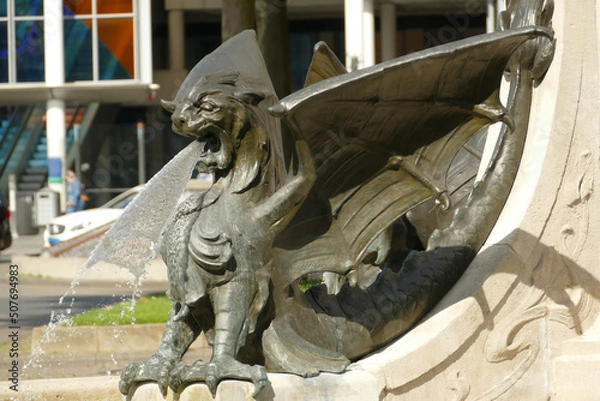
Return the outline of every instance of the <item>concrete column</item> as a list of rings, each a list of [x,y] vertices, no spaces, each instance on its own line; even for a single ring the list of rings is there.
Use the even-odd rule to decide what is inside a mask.
[[[65,180],[66,160],[65,103],[63,99],[51,99],[47,101],[46,121],[47,147],[47,154],[49,162],[49,174],[48,183],[50,188],[61,195],[61,210],[66,210],[66,184]],[[56,1],[44,1],[44,19],[45,73],[45,79],[46,85],[51,87],[62,86],[65,80],[63,16],[62,2]]]
[[[488,128],[487,136],[482,156],[482,161],[480,165],[477,177],[478,181],[482,179],[494,153],[499,140],[500,131],[502,127],[502,123],[496,123]],[[487,13],[486,28],[488,33],[495,31],[499,13],[505,9],[504,0],[488,0],[487,9]],[[503,77],[503,82],[500,88],[500,97],[504,105],[505,104],[509,94],[509,82]]]
[[[152,62],[147,62],[152,60],[152,36],[151,9],[150,2],[146,1],[138,1],[138,10],[137,10],[139,25],[137,35],[138,42],[137,69],[137,79],[144,83],[152,83],[153,77],[153,69]]]
[[[362,40],[363,24],[363,16],[364,4],[363,0],[345,0],[344,11],[345,35],[346,68],[350,71],[358,70],[363,67],[364,63],[363,54],[363,44]]]
[[[138,143],[138,185],[142,185],[146,183],[146,166],[145,137],[145,126],[144,122],[139,121],[136,126],[137,137]]]
[[[364,0],[363,19],[363,27],[362,38],[363,36],[364,67],[375,65],[375,27],[374,4],[374,0]]]
[[[397,25],[396,14],[396,5],[393,3],[383,3],[380,7],[381,35],[381,48],[382,62],[396,58],[397,47],[396,38]]]
[[[61,210],[66,211],[66,183],[65,179],[66,165],[66,142],[65,109],[65,102],[61,99],[51,99],[47,101],[46,120],[47,144],[47,152],[49,163],[49,176],[48,180],[49,188],[61,194]]]
[[[65,79],[64,56],[64,44],[63,39],[64,35],[63,28],[63,15],[62,2],[56,1],[45,1],[43,6],[44,10],[44,44],[45,50],[44,54],[45,58],[45,81],[48,86],[55,86],[62,85]]]
[[[169,69],[174,70],[181,70],[185,69],[185,54],[184,50],[185,38],[185,33],[184,10],[169,10],[168,21],[169,56]]]
[[[374,64],[375,55],[374,44],[374,13],[373,0],[345,0],[345,4],[344,8],[345,28],[346,68],[351,71],[363,68]]]
[[[489,33],[494,32],[496,27],[497,19],[497,14],[496,10],[497,0],[487,0],[487,9],[486,28],[486,32]]]

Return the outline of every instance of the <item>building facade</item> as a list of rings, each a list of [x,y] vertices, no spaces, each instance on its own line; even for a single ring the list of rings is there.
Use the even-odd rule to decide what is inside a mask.
[[[10,184],[15,192],[34,192],[46,185],[60,193],[64,211],[65,171],[70,168],[77,172],[97,204],[110,197],[110,192],[135,185],[149,177],[185,145],[185,140],[170,132],[169,116],[160,108],[158,99],[172,97],[188,71],[204,56],[220,44],[221,0],[192,1],[179,0],[0,0],[0,191],[6,195]],[[497,11],[496,0],[287,0],[290,38],[290,67],[292,90],[301,89],[312,54],[312,46],[323,39],[351,70],[439,44],[484,32],[493,28]]]

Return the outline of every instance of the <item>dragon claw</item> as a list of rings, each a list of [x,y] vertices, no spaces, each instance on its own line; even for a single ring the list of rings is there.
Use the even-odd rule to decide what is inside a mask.
[[[269,382],[268,377],[267,379],[265,374],[265,377],[259,379],[255,381],[253,379],[254,387],[255,385],[254,390],[252,394],[252,397],[257,397],[260,392],[266,387]]]
[[[169,371],[173,363],[167,360],[159,357],[152,357],[148,361],[140,363],[129,363],[121,374],[119,385],[120,392],[125,395],[129,394],[132,385],[147,382],[156,382],[164,397],[167,393]]]
[[[214,398],[218,385],[223,379],[236,379],[252,381],[254,388],[253,397],[257,396],[266,386],[269,382],[264,367],[257,365],[252,366],[243,364],[235,360],[228,360],[226,361],[213,362],[206,364],[197,362],[192,365],[186,365],[182,363],[177,364],[174,369],[170,371],[170,380],[169,385],[174,392],[180,392],[185,385],[196,382],[204,382],[207,386]]]
[[[205,381],[213,397],[216,395],[216,391],[218,384],[219,381],[218,368],[214,363],[212,363],[207,366]]]

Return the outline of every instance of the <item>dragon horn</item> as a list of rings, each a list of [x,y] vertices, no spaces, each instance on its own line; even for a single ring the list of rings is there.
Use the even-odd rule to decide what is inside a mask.
[[[170,101],[162,99],[161,98],[161,103],[163,108],[169,112],[172,113],[174,112],[176,108],[176,104],[174,101]]]

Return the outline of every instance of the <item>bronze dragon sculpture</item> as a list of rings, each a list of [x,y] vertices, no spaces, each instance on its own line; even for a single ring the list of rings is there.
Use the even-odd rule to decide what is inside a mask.
[[[305,88],[278,102],[252,32],[242,32],[202,60],[189,74],[173,101],[162,101],[172,116],[173,131],[193,139],[200,171],[212,173],[215,181],[209,191],[188,197],[167,220],[162,237],[162,255],[168,269],[172,307],[160,348],[147,362],[129,364],[121,376],[120,390],[127,395],[135,383],[156,381],[165,395],[169,386],[177,393],[188,383],[204,381],[214,394],[221,379],[252,380],[257,395],[268,382],[266,371],[313,376],[322,371],[342,372],[350,363],[392,341],[418,322],[458,280],[488,236],[510,190],[526,135],[532,83],[542,78],[552,57],[553,43],[549,22],[552,1],[510,2],[502,18],[503,31],[433,48],[349,74],[325,44],[317,45]],[[499,145],[483,179],[474,184],[477,165],[460,168],[469,177],[451,186],[450,172],[471,139],[489,125],[499,122],[504,124]],[[202,332],[214,348],[210,361],[185,365],[180,358]],[[309,277],[319,277],[326,271],[346,279],[339,292],[328,291],[324,284],[302,291],[299,283]],[[499,98],[500,81],[506,70],[510,73],[512,91],[504,107]],[[283,135],[278,120],[285,120],[290,132]],[[409,246],[420,238],[424,246]],[[144,203],[143,192],[135,202]]]

